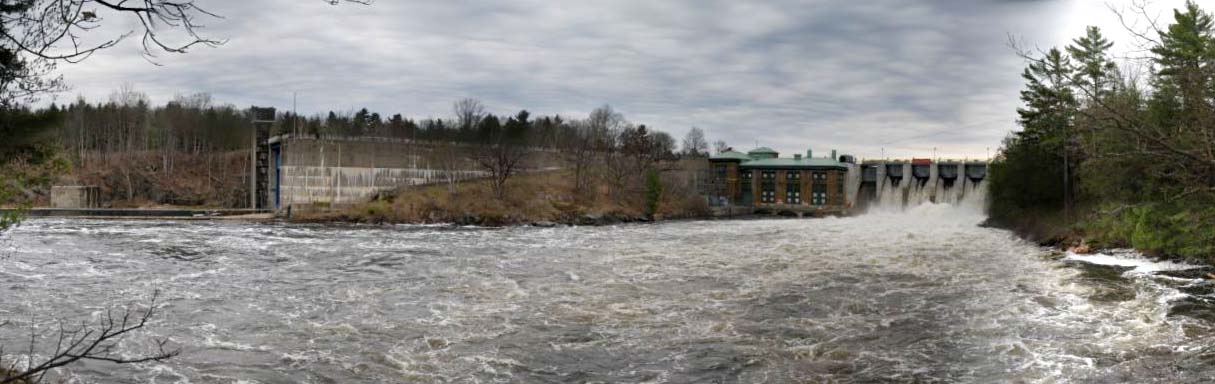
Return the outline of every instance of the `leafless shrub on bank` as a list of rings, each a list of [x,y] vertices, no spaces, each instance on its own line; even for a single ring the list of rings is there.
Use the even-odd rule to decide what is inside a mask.
[[[130,364],[165,360],[178,355],[181,350],[169,347],[167,339],[155,339],[155,351],[137,356],[126,356],[118,350],[123,340],[146,326],[156,313],[159,291],[155,291],[144,309],[137,309],[129,306],[121,309],[109,308],[92,324],[84,322],[78,325],[70,325],[61,319],[53,336],[41,337],[32,330],[28,342],[11,349],[12,344],[0,345],[0,384],[41,382],[55,369],[83,360],[99,361],[120,364]],[[5,362],[2,357],[11,352],[23,353],[24,359]],[[11,325],[7,321],[0,326]]]

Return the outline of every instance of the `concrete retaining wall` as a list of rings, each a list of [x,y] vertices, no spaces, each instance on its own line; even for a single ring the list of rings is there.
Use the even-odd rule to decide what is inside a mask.
[[[327,204],[334,205],[364,202],[378,192],[405,186],[443,182],[449,179],[464,180],[486,176],[465,155],[469,149],[464,147],[437,148],[430,145],[418,145],[406,143],[349,139],[330,139],[288,138],[277,143],[277,150],[271,149],[272,164],[270,206],[281,208],[302,204]]]
[[[94,186],[52,186],[51,191],[50,200],[52,208],[95,208],[99,206],[99,200],[100,192],[98,187]]]

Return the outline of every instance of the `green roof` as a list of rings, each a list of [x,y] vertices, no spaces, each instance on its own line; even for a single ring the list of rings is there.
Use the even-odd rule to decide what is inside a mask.
[[[742,162],[741,168],[833,168],[846,169],[846,166],[836,160],[828,158],[803,158],[799,159],[789,158],[773,158],[769,159],[759,159]]]
[[[735,160],[746,161],[751,159],[748,155],[737,151],[730,150],[716,154],[710,157],[711,160]]]
[[[748,152],[748,154],[777,154],[778,152],[770,148],[766,147],[759,147]]]

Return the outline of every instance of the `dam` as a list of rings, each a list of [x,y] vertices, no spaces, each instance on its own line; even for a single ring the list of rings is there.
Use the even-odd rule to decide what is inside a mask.
[[[817,157],[811,149],[783,159],[771,148],[761,147],[744,153],[728,149],[709,158],[711,176],[703,191],[710,207],[716,212],[741,213],[770,213],[786,215],[835,215],[860,213],[875,207],[886,209],[902,209],[927,203],[984,205],[988,162],[984,160],[911,158],[862,161],[858,164],[854,156],[831,150],[828,156]]]
[[[719,213],[738,214],[761,213],[803,216],[846,215],[864,212],[876,207],[899,210],[927,203],[984,205],[988,164],[986,160],[912,158],[857,161],[856,157],[833,150],[817,153],[810,149],[784,158],[772,148],[760,147],[744,153],[730,149],[710,157],[699,188],[709,207]],[[487,173],[467,155],[476,148],[466,144],[427,142],[390,138],[280,135],[267,138],[258,157],[266,163],[257,197],[259,207],[272,210],[321,208],[365,202],[382,192],[402,187],[455,182],[487,177]],[[555,154],[540,150],[521,167],[521,171],[558,170],[562,164]]]
[[[978,160],[937,160],[913,158],[909,160],[885,160],[865,161],[860,166],[861,177],[857,186],[857,206],[863,209],[875,206],[890,208],[914,206],[926,203],[959,204],[965,203],[980,206],[984,203],[988,162]]]
[[[354,204],[369,200],[379,192],[401,187],[460,181],[483,177],[487,174],[461,153],[469,151],[467,147],[453,144],[417,143],[406,140],[366,137],[328,137],[322,138],[283,135],[270,138],[267,143],[270,160],[265,206],[277,210],[292,206],[320,205],[325,206]]]

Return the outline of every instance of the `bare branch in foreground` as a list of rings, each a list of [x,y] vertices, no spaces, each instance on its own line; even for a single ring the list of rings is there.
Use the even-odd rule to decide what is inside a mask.
[[[18,368],[16,362],[9,363],[7,367],[0,363],[0,384],[41,382],[49,371],[83,360],[102,361],[120,364],[129,364],[164,360],[180,355],[180,349],[169,349],[167,339],[155,339],[156,350],[150,354],[133,357],[118,355],[118,347],[124,337],[146,326],[148,322],[156,313],[159,290],[153,292],[152,298],[143,311],[126,308],[119,313],[115,312],[113,308],[107,309],[96,325],[82,324],[76,327],[67,327],[61,320],[50,357],[36,363],[36,337],[32,331],[25,368]],[[0,345],[0,357],[4,354]]]

